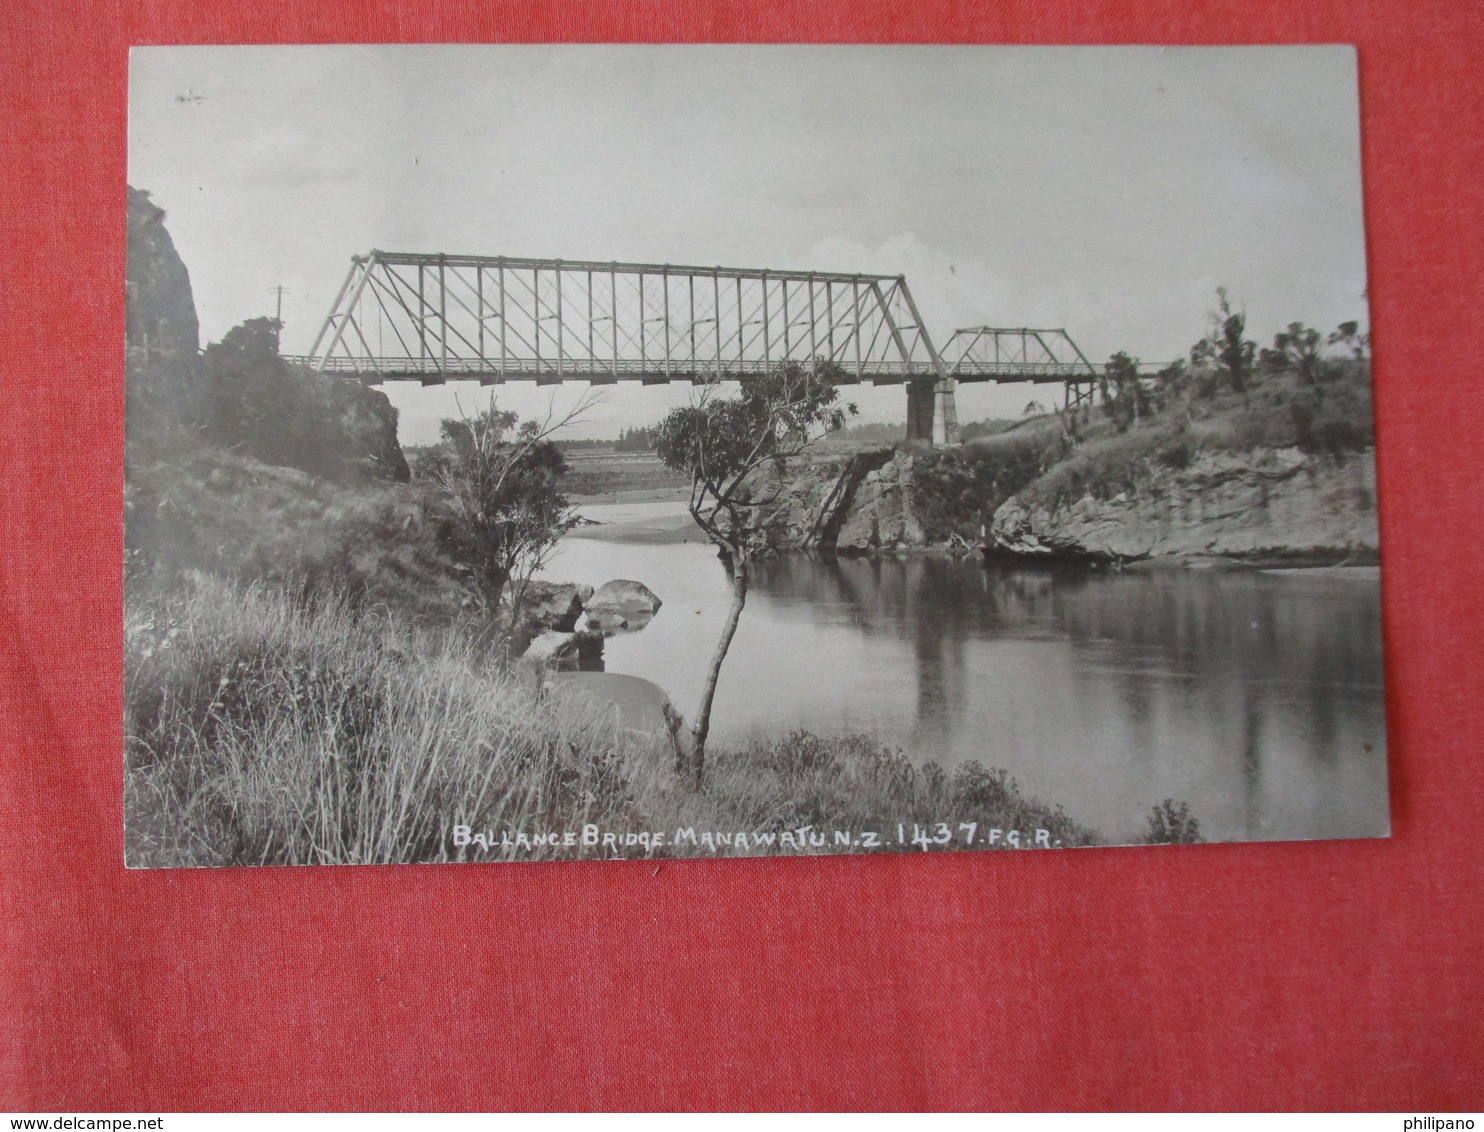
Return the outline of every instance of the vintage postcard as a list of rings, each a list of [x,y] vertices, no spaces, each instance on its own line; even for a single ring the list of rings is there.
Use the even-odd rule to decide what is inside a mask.
[[[132,52],[129,125],[124,757],[126,860],[133,867],[561,860],[1048,849],[1078,846],[1386,836],[1389,826],[1377,512],[1355,54],[1348,48],[539,46],[145,47]]]

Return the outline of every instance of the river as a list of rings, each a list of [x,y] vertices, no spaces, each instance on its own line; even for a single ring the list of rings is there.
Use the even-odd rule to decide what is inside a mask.
[[[868,732],[919,761],[933,760],[948,768],[970,759],[1008,770],[1024,789],[1115,841],[1143,836],[1149,809],[1167,798],[1188,804],[1208,840],[1322,838],[1383,835],[1388,819],[1379,579],[1375,570],[1275,571],[1168,570],[1108,573],[993,566],[935,558],[875,559],[794,555],[757,563],[745,612],[723,668],[713,712],[712,745],[720,747],[795,729]],[[596,585],[615,577],[643,581],[665,602],[649,627],[607,641],[605,668],[657,682],[687,717],[693,714],[730,599],[729,581],[715,552],[692,526],[685,534],[678,503],[584,507],[584,514],[600,523],[562,541],[542,575]]]

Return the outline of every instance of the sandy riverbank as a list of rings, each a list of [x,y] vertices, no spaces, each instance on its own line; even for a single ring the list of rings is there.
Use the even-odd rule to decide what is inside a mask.
[[[687,513],[685,500],[672,498],[604,499],[581,503],[578,509],[586,522],[572,531],[568,537],[603,541],[648,544],[675,544],[706,541],[705,536]],[[614,493],[620,495],[632,494],[653,496],[652,492]]]

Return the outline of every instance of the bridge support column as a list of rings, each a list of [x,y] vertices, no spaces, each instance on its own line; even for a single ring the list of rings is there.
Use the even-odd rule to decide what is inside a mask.
[[[907,382],[907,440],[912,441],[925,441],[932,444],[937,380],[932,377]]]
[[[959,440],[955,395],[956,384],[952,378],[923,378],[907,382],[907,439],[937,444],[958,444]]]

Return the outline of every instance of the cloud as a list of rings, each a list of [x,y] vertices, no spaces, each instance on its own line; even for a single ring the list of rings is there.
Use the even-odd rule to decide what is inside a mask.
[[[228,148],[227,163],[233,177],[238,183],[298,187],[354,179],[361,171],[361,165],[351,147],[340,141],[327,141],[313,137],[302,128],[288,124],[276,124],[232,140]]]
[[[810,252],[811,266],[823,270],[903,275],[934,341],[941,344],[959,327],[986,325],[1061,325],[1054,293],[1012,286],[1008,280],[981,260],[928,245],[910,231],[891,237],[874,248],[837,237],[820,242]]]

